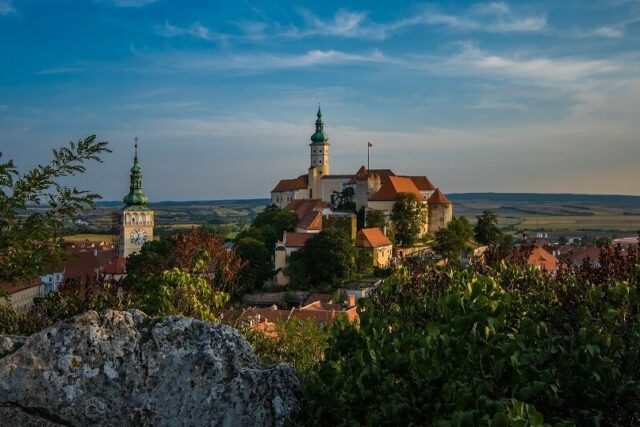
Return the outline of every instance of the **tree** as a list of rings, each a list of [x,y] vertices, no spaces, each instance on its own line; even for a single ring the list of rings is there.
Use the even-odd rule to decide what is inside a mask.
[[[238,256],[236,250],[228,250],[223,239],[216,234],[207,232],[200,228],[194,228],[190,231],[181,233],[175,236],[176,244],[175,254],[177,268],[185,269],[200,277],[206,277],[214,291],[227,293],[233,296],[238,296],[242,291],[242,285],[239,280],[240,271],[244,263]]]
[[[477,222],[474,231],[475,240],[478,244],[485,245],[494,245],[499,243],[501,239],[502,233],[498,226],[498,219],[496,214],[489,210],[485,210],[482,215],[476,216]]]
[[[347,187],[341,191],[333,191],[331,196],[332,206],[334,206],[336,210],[343,211],[356,212],[354,198],[355,192],[353,187]]]
[[[469,242],[473,234],[473,230],[466,217],[459,217],[451,220],[446,227],[442,228],[436,232],[434,251],[450,261],[458,261],[464,250],[470,246]]]
[[[161,276],[164,271],[169,270],[175,267],[177,262],[175,258],[176,242],[174,238],[165,238],[158,240],[153,240],[145,242],[141,248],[140,252],[129,255],[126,266],[127,274],[126,281],[134,285],[151,278],[156,278]]]
[[[356,251],[352,240],[345,234],[334,229],[322,230],[322,231],[307,241],[303,247],[291,255],[285,273],[291,280],[292,284],[304,286],[310,284],[314,286],[326,285],[337,286],[340,282],[352,277],[356,270]]]
[[[391,216],[395,236],[395,240],[398,245],[402,247],[409,247],[414,245],[420,235],[426,221],[426,213],[422,203],[414,193],[399,193],[393,206]]]
[[[378,228],[384,230],[386,224],[386,220],[384,212],[379,210],[372,210],[366,210],[366,228]]]
[[[72,219],[78,212],[93,206],[99,195],[62,184],[61,179],[84,173],[86,169],[84,164],[88,161],[101,162],[101,155],[110,151],[107,147],[107,142],[96,142],[95,134],[75,143],[71,142],[68,146],[53,150],[53,158],[48,164],[39,165],[23,174],[19,172],[12,160],[0,162],[0,281],[12,282],[32,279],[47,272],[51,268],[55,268],[67,254],[62,237],[62,231],[65,219]],[[44,204],[48,209],[29,214],[27,208],[32,205]]]
[[[260,228],[265,226],[269,226],[273,227],[278,238],[281,238],[284,231],[293,231],[299,220],[295,213],[287,209],[279,208],[272,204],[256,216],[251,226],[253,228]]]
[[[239,257],[243,260],[244,264],[240,273],[240,281],[244,288],[255,289],[259,288],[264,282],[273,276],[273,269],[271,261],[271,251],[266,248],[265,244],[261,241],[250,237],[246,237],[236,241],[235,249]]]

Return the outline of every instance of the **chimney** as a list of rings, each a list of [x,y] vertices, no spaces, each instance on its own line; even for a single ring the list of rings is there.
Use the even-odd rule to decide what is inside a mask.
[[[356,306],[356,296],[352,294],[349,294],[348,297],[348,308],[351,308]]]
[[[97,258],[98,253],[98,249],[96,248],[94,248],[94,249],[93,253],[94,251],[94,256],[96,256]]]

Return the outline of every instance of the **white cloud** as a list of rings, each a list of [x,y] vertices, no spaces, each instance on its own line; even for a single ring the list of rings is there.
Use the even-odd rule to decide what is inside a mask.
[[[600,36],[608,38],[618,38],[624,36],[624,27],[603,26],[594,30],[594,34]]]
[[[15,9],[14,9],[12,4],[12,0],[0,0],[0,15],[6,15],[8,14],[15,13]]]
[[[142,7],[148,4],[150,4],[155,2],[158,0],[112,0],[108,2],[114,5],[114,6],[121,7]]]
[[[226,56],[210,56],[199,54],[172,54],[168,56],[163,55],[154,59],[169,68],[189,69],[199,71],[228,70],[262,71],[266,70],[306,68],[314,66],[361,63],[380,63],[390,61],[380,51],[374,51],[368,54],[356,54],[333,50],[311,50],[301,54],[273,54],[251,53]]]
[[[187,27],[180,27],[172,25],[168,22],[165,22],[164,26],[158,28],[158,33],[166,37],[189,36],[204,40],[213,41],[223,41],[227,39],[227,35],[217,33],[212,31],[208,28],[199,23],[194,23]]]
[[[563,59],[539,58],[512,58],[488,53],[478,48],[472,43],[461,43],[462,51],[444,62],[444,66],[454,71],[468,72],[470,70],[486,74],[531,79],[535,81],[567,82],[574,81],[581,78],[600,75],[617,70],[615,63],[605,60]]]
[[[523,16],[518,15],[512,11],[509,5],[503,2],[494,2],[475,5],[465,12],[459,15],[455,15],[432,12],[426,12],[415,17],[413,21],[417,23],[423,23],[446,26],[454,30],[471,31],[469,30],[499,33],[520,32],[532,32],[544,30],[546,26],[546,15],[542,14]]]
[[[75,67],[56,67],[54,68],[50,68],[41,70],[36,72],[35,74],[38,75],[48,75],[63,74],[67,74],[79,72],[84,70],[83,68]]]

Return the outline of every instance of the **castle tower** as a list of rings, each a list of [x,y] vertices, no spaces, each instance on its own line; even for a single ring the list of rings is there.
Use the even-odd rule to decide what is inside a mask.
[[[330,174],[330,164],[328,136],[324,130],[324,124],[322,118],[321,108],[319,107],[317,112],[316,129],[315,133],[311,136],[310,153],[309,181],[310,198],[318,199],[322,197],[321,186],[321,180],[323,176]]]
[[[451,202],[437,187],[427,201],[428,207],[428,231],[430,234],[434,234],[442,228],[446,227],[453,217],[453,206]]]
[[[154,218],[153,211],[148,208],[148,197],[142,192],[142,174],[141,169],[138,163],[138,140],[136,136],[135,141],[135,152],[133,165],[131,169],[130,180],[130,190],[123,200],[126,206],[122,210],[120,214],[120,222],[119,257],[126,257],[133,253],[138,252],[145,242],[153,239]]]

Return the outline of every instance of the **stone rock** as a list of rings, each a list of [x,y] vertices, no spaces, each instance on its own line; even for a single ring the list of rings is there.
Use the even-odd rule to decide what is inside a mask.
[[[181,317],[153,318],[133,309],[129,312],[111,311],[100,313],[91,311],[54,325],[23,340],[15,337],[0,337],[0,425],[69,426],[193,426],[200,425],[223,426],[281,426],[298,411],[298,381],[293,368],[285,364],[264,368],[245,339],[234,329],[223,325]]]

